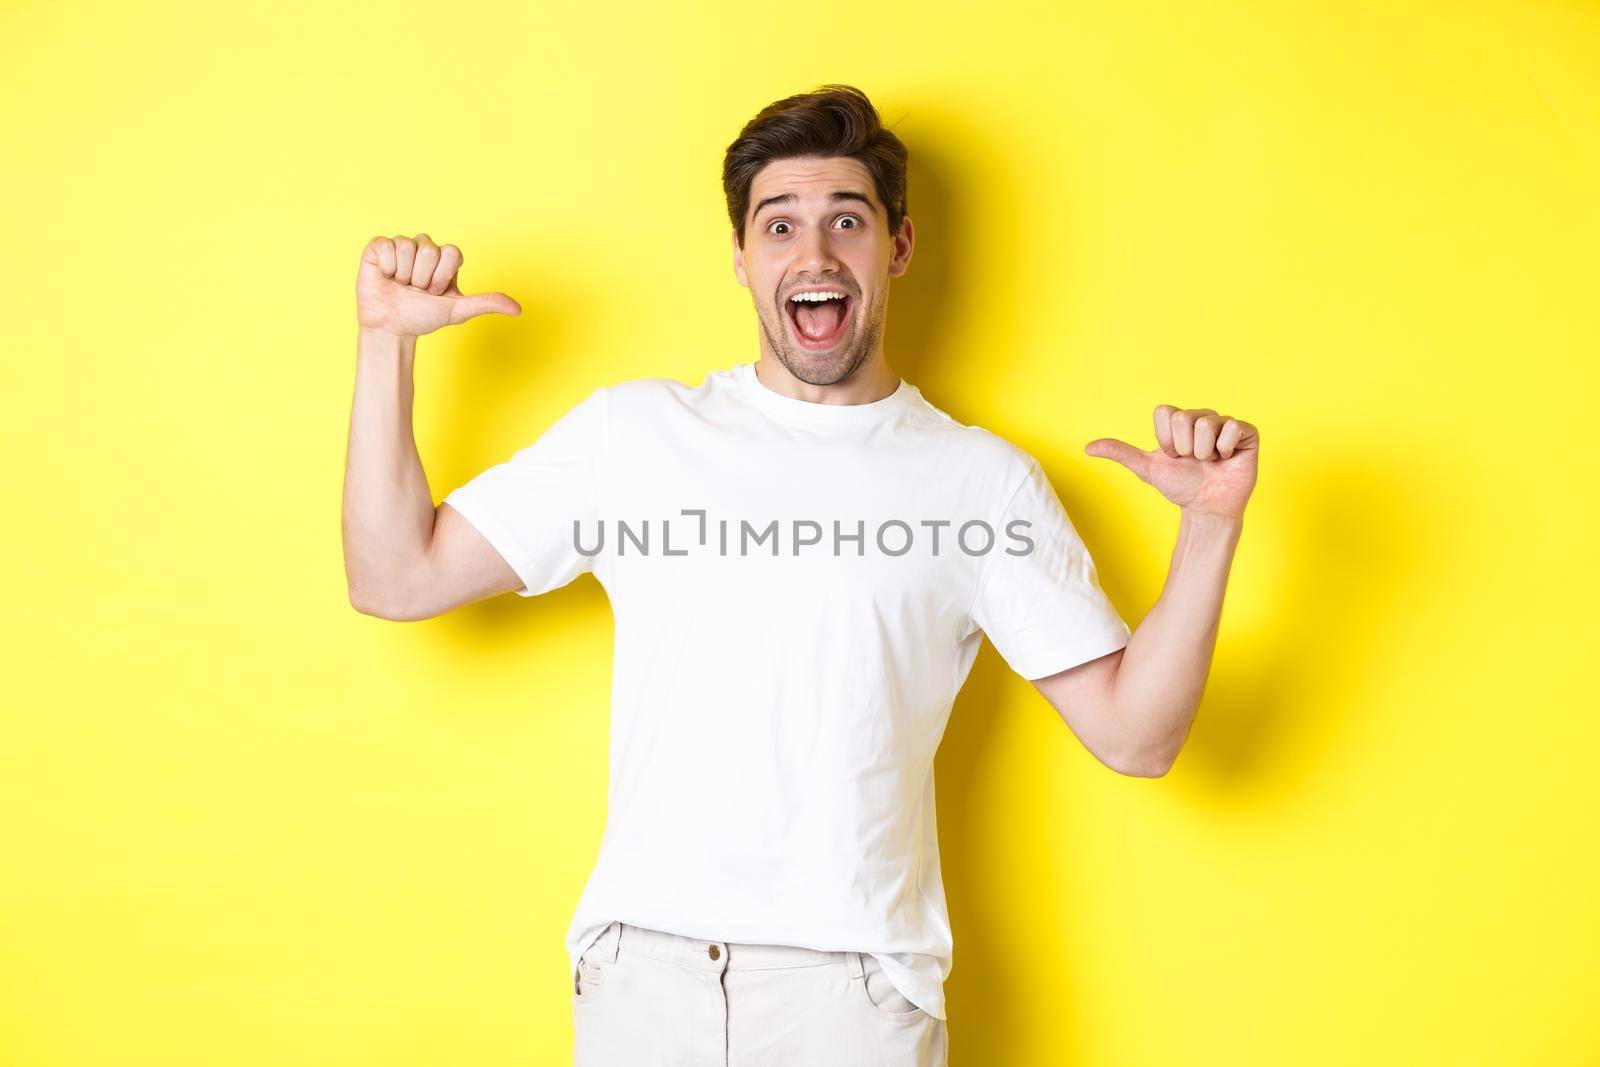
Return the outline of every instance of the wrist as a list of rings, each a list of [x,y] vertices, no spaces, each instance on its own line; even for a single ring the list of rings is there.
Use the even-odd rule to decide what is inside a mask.
[[[415,351],[416,337],[400,335],[386,330],[363,327],[358,328],[358,355],[364,357],[388,357],[393,358],[413,355]]]
[[[1224,534],[1237,533],[1242,530],[1242,515],[1223,515],[1218,513],[1187,509],[1181,509],[1181,524],[1192,529]]]

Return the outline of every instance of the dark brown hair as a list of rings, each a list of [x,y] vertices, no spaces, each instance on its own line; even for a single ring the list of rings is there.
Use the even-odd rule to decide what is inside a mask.
[[[876,108],[861,90],[845,84],[829,84],[769,104],[748,122],[726,150],[723,166],[723,183],[729,216],[742,249],[751,183],[763,166],[775,160],[799,157],[851,156],[861,162],[872,176],[879,199],[885,207],[891,234],[898,231],[906,211],[907,148],[894,133],[883,126]]]

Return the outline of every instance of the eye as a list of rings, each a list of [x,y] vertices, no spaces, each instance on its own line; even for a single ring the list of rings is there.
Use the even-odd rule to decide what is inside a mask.
[[[854,224],[849,229],[859,229],[862,224],[858,216],[850,215],[844,215],[838,221],[840,224],[848,220]]]
[[[788,227],[790,225],[788,222],[781,220],[776,220],[768,225],[767,230],[768,234],[773,232],[773,227],[780,226]]]

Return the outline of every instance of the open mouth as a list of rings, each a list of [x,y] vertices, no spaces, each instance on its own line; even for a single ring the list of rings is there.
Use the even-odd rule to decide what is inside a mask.
[[[804,350],[817,352],[829,350],[845,337],[854,305],[853,297],[843,290],[820,288],[797,291],[784,301],[794,340]]]

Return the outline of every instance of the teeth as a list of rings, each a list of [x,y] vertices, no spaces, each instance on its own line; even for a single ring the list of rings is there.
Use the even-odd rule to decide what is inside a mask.
[[[846,299],[846,293],[831,291],[806,291],[791,295],[789,299],[793,301],[819,302],[831,299]]]

